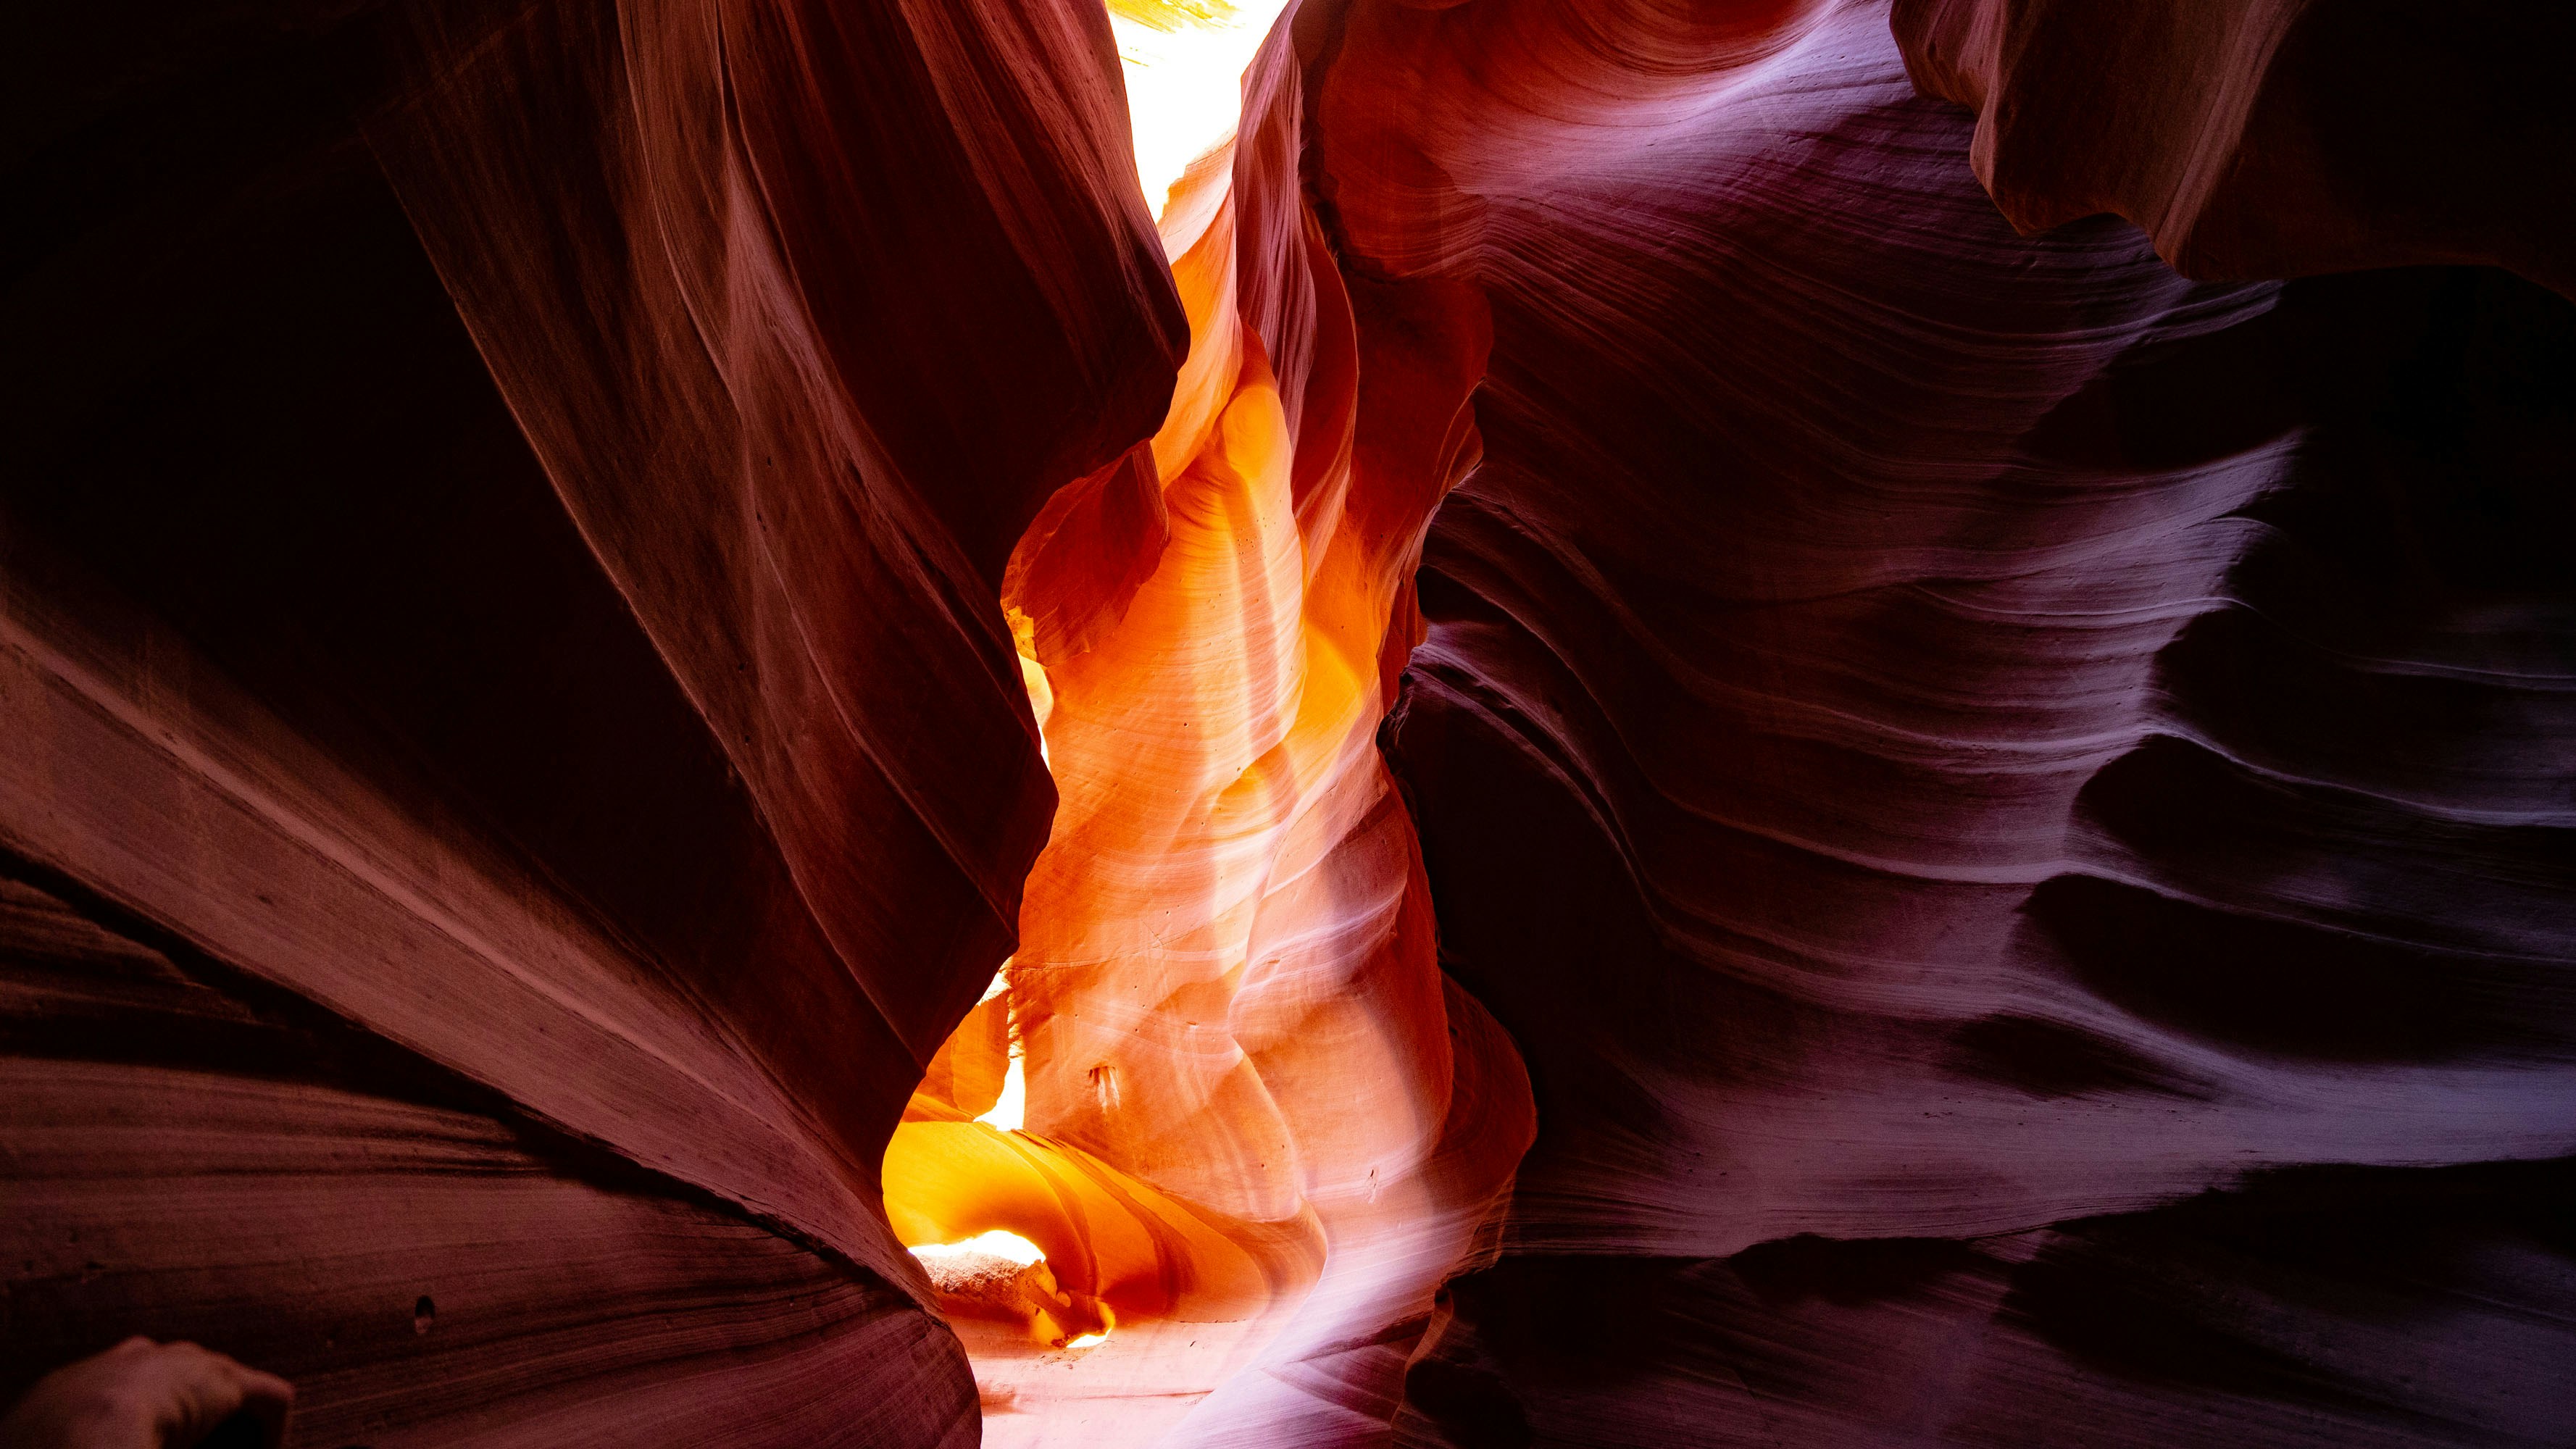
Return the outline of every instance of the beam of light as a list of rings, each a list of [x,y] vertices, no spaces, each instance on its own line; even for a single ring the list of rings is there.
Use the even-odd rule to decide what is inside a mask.
[[[1011,1042],[1003,1085],[994,1107],[974,1120],[979,1123],[1007,1132],[1019,1131],[1024,1124],[1026,1093],[1024,1055],[1024,1046],[1015,1034]]]
[[[1004,1080],[993,1108],[973,1120],[1004,1132],[1019,1131],[1024,1124],[1026,1092],[1023,1044],[1015,1027],[1011,1032]],[[1007,995],[1009,989],[1008,976],[1011,960],[1007,958],[979,1000],[979,1005]]]
[[[1200,0],[1196,3],[1169,3],[1165,0],[1111,0],[1111,23],[1123,64],[1140,185],[1158,223],[1166,209],[1169,189],[1192,161],[1233,137],[1241,107],[1240,79],[1287,0]]]
[[[1031,702],[1034,719],[1039,729],[1039,750],[1042,762],[1053,768],[1044,732],[1053,710],[1053,693],[1047,671],[1035,655],[1034,624],[1024,613],[1014,609],[1005,612],[1012,631],[1024,688]],[[988,1000],[1006,988],[1003,976],[999,972],[983,999]]]

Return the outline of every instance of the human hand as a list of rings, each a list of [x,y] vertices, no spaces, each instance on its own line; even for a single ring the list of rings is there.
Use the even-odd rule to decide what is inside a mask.
[[[294,1389],[290,1383],[192,1343],[161,1344],[137,1335],[104,1352],[56,1370],[39,1381],[0,1421],[0,1449],[190,1449],[236,1414],[247,1414],[260,1426],[259,1444],[279,1446]]]

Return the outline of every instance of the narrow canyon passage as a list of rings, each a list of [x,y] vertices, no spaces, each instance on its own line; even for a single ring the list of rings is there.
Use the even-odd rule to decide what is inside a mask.
[[[990,1443],[1142,1444],[1187,1418],[1183,1436],[1222,1443],[1227,1417],[1274,1426],[1337,1412],[1271,1380],[1265,1362],[1312,1364],[1317,1348],[1425,1318],[1436,1286],[1470,1264],[1530,1137],[1530,1103],[1514,1049],[1475,1002],[1444,986],[1415,829],[1375,738],[1419,629],[1411,582],[1431,513],[1476,446],[1466,403],[1478,341],[1469,318],[1396,365],[1448,367],[1359,448],[1359,326],[1296,176],[1301,79],[1284,29],[1255,57],[1273,14],[1254,7],[1213,18],[1145,3],[1111,11],[1123,37],[1140,176],[1194,138],[1197,147],[1154,209],[1191,332],[1169,413],[1151,440],[1057,495],[1015,547],[1002,596],[1059,800],[1051,834],[1026,886],[1017,952],[933,1062],[887,1149],[889,1218],[941,1289],[978,1368]],[[1406,1344],[1381,1341],[1349,1375],[1390,1393]],[[1245,138],[1208,96],[1246,97]]]
[[[2576,8],[2505,0],[223,0],[31,8],[0,53],[0,1443],[110,1419],[183,1449],[137,1365],[176,1365],[240,1397],[234,1435],[309,1449],[2177,1449],[2564,1449],[2576,1323],[2576,115],[2560,101]]]

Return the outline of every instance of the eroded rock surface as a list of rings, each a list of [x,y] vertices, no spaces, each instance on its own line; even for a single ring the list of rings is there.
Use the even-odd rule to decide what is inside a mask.
[[[1112,28],[1092,0],[964,7],[897,0],[408,0],[49,13],[10,51],[0,130],[14,216],[0,251],[0,1170],[0,1393],[131,1332],[192,1337],[298,1380],[305,1442],[332,1444],[2545,1444],[2563,1442],[2576,1277],[2565,1166],[2575,1148],[2576,364],[2559,13],[2534,5],[1548,0],[1295,5],[1246,75],[1241,132],[1152,208],[1139,193]],[[926,1274],[905,1246],[1026,1238]],[[1120,23],[1189,26],[1197,7],[1119,0]]]

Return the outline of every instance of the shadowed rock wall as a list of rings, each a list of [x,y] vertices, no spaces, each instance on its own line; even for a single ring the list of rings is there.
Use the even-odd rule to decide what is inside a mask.
[[[2576,1147],[2567,688],[2576,582],[2565,558],[2576,312],[2541,288],[2494,271],[2406,271],[2283,285],[2191,283],[2112,216],[2016,235],[1970,165],[1975,117],[1915,92],[1878,6],[1751,6],[1725,18],[1486,2],[1437,11],[1353,5],[1324,88],[1320,172],[1354,271],[1471,283],[1491,305],[1495,341],[1476,412],[1485,458],[1434,522],[1419,590],[1430,628],[1388,735],[1422,827],[1448,967],[1521,1043],[1540,1107],[1498,1266],[1458,1282],[1410,1377],[1401,1440],[1469,1444],[2550,1442],[2569,1268],[2556,1169],[2429,1166],[2557,1158]],[[2383,1164],[2377,1176],[2277,1177],[2307,1164]],[[2472,1309],[2503,1274],[2509,1307]],[[2348,1248],[2295,1255],[2309,1232]]]
[[[298,1380],[310,1443],[972,1443],[975,1399],[964,1359],[876,1206],[878,1156],[924,1060],[1009,949],[1020,881],[1044,836],[1050,796],[995,595],[1008,547],[1053,488],[1151,429],[1177,363],[1179,317],[1141,202],[1098,170],[1128,163],[1106,21],[1087,3],[968,23],[929,9],[568,5],[64,11],[11,51],[7,327],[0,839],[13,878],[7,1122],[6,1391],[128,1333],[194,1337]]]

